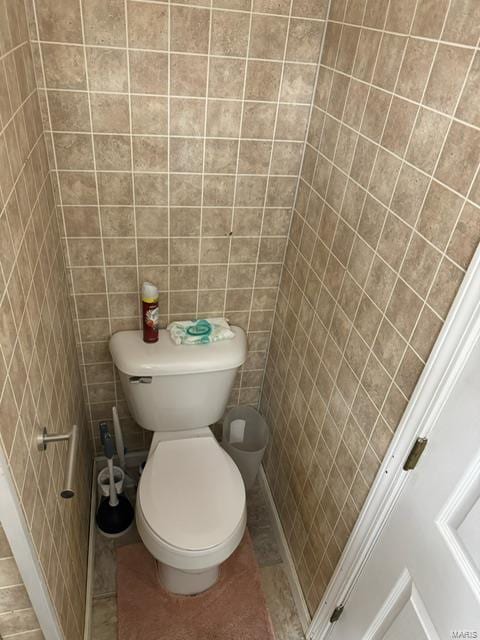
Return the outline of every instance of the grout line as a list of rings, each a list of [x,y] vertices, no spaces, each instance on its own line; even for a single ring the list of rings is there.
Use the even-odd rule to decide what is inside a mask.
[[[272,142],[270,152],[268,173],[262,210],[262,215],[260,233],[260,239],[258,244],[257,253],[254,270],[254,286],[257,278],[259,260],[261,252],[263,231],[265,219],[265,210],[269,200],[270,194],[270,185],[272,170],[272,166],[275,148],[276,138],[280,108],[280,103],[285,75],[286,61],[290,29],[294,0],[290,0],[288,20],[283,53],[282,70],[280,77],[273,131]],[[253,304],[254,298],[252,293],[248,322],[249,331],[252,320]],[[271,320],[270,325],[273,326],[275,312],[274,310]],[[304,139],[308,132],[308,122],[306,122],[306,129],[304,135]],[[314,95],[315,87],[312,87],[312,96]],[[299,173],[301,170],[301,163],[299,167]]]
[[[132,137],[142,137],[163,138],[184,139],[203,140],[204,136],[194,135],[188,135],[172,134],[169,136],[166,134],[134,133],[133,132]],[[90,131],[51,130],[47,130],[46,133],[60,134],[89,135]],[[108,132],[94,132],[94,136],[103,136],[130,137],[128,133]],[[276,142],[304,144],[304,140],[296,139],[277,139]],[[207,139],[218,140],[239,140],[235,137],[221,136],[207,136]],[[242,137],[241,139],[244,141],[260,142],[271,141],[271,138],[252,138]],[[289,106],[296,106],[289,103],[284,103]],[[309,105],[300,105],[304,107]],[[176,173],[183,173],[181,172],[173,172]]]
[[[240,175],[238,172],[240,166],[240,162],[242,142],[245,140],[242,136],[242,132],[245,112],[246,94],[247,81],[250,59],[245,57],[245,63],[243,68],[244,72],[241,103],[242,104],[239,123],[235,169],[235,176],[232,200],[229,241],[225,280],[224,309],[224,314],[226,314],[227,298],[227,293],[229,289],[229,283],[231,260],[231,252],[233,240],[234,215],[236,206],[238,185]],[[253,11],[249,11],[249,21],[246,51],[248,57],[250,51],[252,27],[253,23]],[[243,366],[239,373],[239,389],[242,390],[243,370]],[[253,301],[253,290],[255,286],[255,274],[252,283],[252,291],[251,298]],[[247,326],[247,335],[251,333],[248,321]],[[260,245],[260,233],[258,241]],[[272,137],[275,135],[273,130]]]
[[[209,58],[240,61],[247,60],[279,64],[282,63],[282,59],[229,55],[211,53],[213,54],[195,52],[191,51],[170,50],[171,55],[180,56],[202,58]],[[84,46],[80,43],[42,40],[33,40],[31,42],[37,45],[78,48]],[[86,49],[96,49],[105,50],[124,51],[126,47],[117,45],[85,44]],[[151,53],[168,55],[169,49],[156,49],[137,47],[129,47],[130,51],[145,53]],[[316,66],[315,62],[293,59],[287,59],[288,63],[312,68]],[[75,89],[71,91],[77,91],[84,92],[87,90]],[[57,90],[57,87],[50,87],[49,90]],[[102,93],[105,91],[95,90],[95,93],[99,92]],[[123,93],[113,91],[112,93]],[[0,55],[0,62],[2,57]],[[111,91],[106,92],[111,93]]]
[[[267,353],[269,355],[272,338],[280,291],[281,282],[285,268],[285,263],[292,225],[295,214],[295,206],[298,196],[301,183],[301,179],[307,146],[312,117],[314,111],[316,92],[319,79],[321,61],[323,53],[328,20],[331,4],[331,0],[328,1],[325,11],[325,20],[320,43],[318,58],[316,64],[316,69],[311,98],[309,115],[307,121],[303,147],[302,159],[299,168],[296,188],[291,211],[289,225],[287,233],[287,240],[283,254],[282,264],[282,268],[277,285],[277,292],[274,307],[275,311],[272,319],[267,347]],[[261,385],[260,400],[263,396],[263,391],[265,382],[267,367],[266,363],[263,374]]]
[[[124,0],[125,30],[125,51],[126,59],[128,107],[129,129],[130,161],[130,169],[132,177],[132,206],[134,233],[135,255],[136,283],[137,284],[136,299],[137,313],[141,316],[142,305],[140,291],[140,278],[138,254],[138,245],[136,205],[136,180],[133,137],[132,100],[130,69],[130,55],[129,24],[128,1]],[[114,382],[114,393],[115,405],[116,407],[121,399],[118,390],[118,382],[116,378],[115,366],[112,360],[111,366],[112,368],[112,375]],[[109,334],[112,335],[112,322],[113,318],[111,312],[110,307],[108,307],[108,312]],[[108,301],[108,286],[107,269],[105,269],[105,284],[107,292],[107,303]],[[168,143],[167,138],[167,162],[169,162]],[[102,245],[103,247],[103,231],[101,228]],[[170,66],[168,63],[168,77],[169,79]],[[88,384],[87,374],[86,377],[86,383]],[[117,291],[114,296],[118,296]]]
[[[320,429],[316,444],[317,448],[320,437],[323,431],[323,426],[329,411],[329,407],[333,393],[334,387],[332,386],[330,397],[325,402],[325,414],[324,419],[321,425],[319,425]],[[331,452],[332,456],[332,464],[325,477],[325,491],[328,486],[328,482],[335,464],[335,457],[341,442],[341,436],[339,442],[336,452]],[[335,64],[337,64],[340,53],[344,27],[343,23],[338,37],[337,50],[335,56]],[[325,194],[328,193],[333,172],[333,168],[330,168],[330,172],[325,189]],[[329,90],[329,95],[327,105],[327,110],[332,97],[333,81],[333,73],[332,75]],[[315,314],[312,314],[312,318],[310,326],[307,330],[308,332],[308,338],[310,342],[311,331],[314,325]],[[346,97],[342,112],[342,118],[345,112],[348,95],[350,90],[351,80],[350,79]],[[338,143],[340,136],[340,132],[338,131],[334,149],[332,156],[334,158],[338,147]],[[352,70],[354,67],[357,56],[359,47],[359,41],[357,41],[354,57],[352,64]],[[312,192],[310,190],[305,210],[305,213],[308,214],[308,209],[310,205]],[[323,138],[326,124],[326,117],[322,124],[322,130],[320,140],[320,145]],[[318,166],[318,161],[321,155],[317,153],[313,176],[315,176]],[[326,339],[320,357],[320,362],[323,361],[325,349],[328,341]],[[312,390],[308,399],[306,399],[309,405],[316,384],[312,385]],[[302,357],[302,370],[305,366],[305,364],[307,349]],[[339,219],[337,219],[334,232],[332,236],[332,243],[338,227]],[[305,230],[305,226],[303,226],[299,242],[300,247]],[[334,314],[337,307],[337,302],[330,318],[330,327],[333,320]],[[338,290],[340,291],[345,278],[345,272]],[[301,555],[303,558],[306,542],[305,540],[305,544],[302,546]],[[300,252],[299,250],[296,257],[295,268],[298,262]],[[313,253],[307,264],[311,267],[313,257]],[[330,254],[325,269],[324,274],[328,266],[331,256]],[[379,48],[377,52],[377,57],[375,61],[374,68],[378,59]],[[298,444],[295,456],[298,454],[300,443]],[[298,516],[296,513],[293,524],[294,526]],[[351,164],[353,164],[353,158],[355,154],[355,150],[353,151]],[[347,5],[344,6],[344,16],[345,18]],[[345,184],[345,191],[342,197],[342,203],[345,196],[346,188]],[[312,584],[315,577],[315,574],[311,576]],[[319,503],[319,505],[316,510],[323,509]],[[328,328],[326,335],[328,336],[330,332]],[[337,377],[341,367],[339,366],[337,373]],[[299,389],[297,389],[295,393],[299,394]],[[292,412],[294,412],[294,405],[292,405]],[[366,11],[366,4],[364,10],[364,16]],[[323,206],[323,212],[325,209],[325,202]],[[295,333],[299,330],[297,325]],[[332,527],[332,534],[333,536],[334,527]],[[385,21],[388,10],[388,7],[385,16]],[[304,422],[302,425],[302,432],[304,427]],[[292,281],[294,281],[294,277],[292,275]],[[328,544],[325,544],[326,548],[328,548]],[[340,516],[341,509],[339,509],[339,514]],[[324,286],[322,278],[322,287]],[[357,139],[355,146],[355,148],[358,141]],[[320,218],[319,224],[321,224],[321,220]],[[374,71],[373,69],[372,78]],[[365,114],[366,105],[364,112]],[[363,120],[364,113],[362,117]],[[351,253],[352,248],[350,250]]]
[[[133,92],[130,94],[126,91],[100,90],[91,90],[75,88],[61,87],[42,87],[42,90],[51,93],[78,94],[107,95],[122,96],[126,96],[130,95],[142,97],[155,97],[167,99],[169,97],[173,99],[189,101],[205,101],[208,99],[206,95],[189,95],[179,94],[151,93]],[[213,96],[209,99],[220,102],[234,102],[271,105],[281,104],[291,106],[310,107],[309,102],[299,102],[284,100],[274,101],[270,100],[245,98],[245,100],[233,97],[221,97]],[[176,134],[171,137],[196,137],[189,135],[184,135]],[[246,63],[255,61],[250,59],[240,59]],[[210,60],[216,56],[201,56]],[[198,137],[203,139],[203,135]],[[226,58],[228,61],[232,58]],[[296,63],[287,63],[291,65]],[[267,63],[272,62],[267,60]]]
[[[115,174],[152,175],[172,175],[195,176],[207,176],[230,177],[237,175],[241,177],[267,177],[270,175],[276,178],[283,178],[292,179],[297,178],[297,174],[279,174],[275,173],[271,174],[267,173],[263,174],[255,173],[242,173],[236,174],[232,172],[231,173],[193,172],[179,171],[175,172],[150,170],[146,171],[142,171],[136,170],[131,172],[126,170],[112,170],[108,169],[104,170],[86,169],[59,169],[60,172],[66,174],[70,173],[79,174],[90,174],[93,172],[100,174]],[[218,206],[212,205],[205,205],[205,208],[220,208],[231,209],[232,205],[223,205]],[[202,204],[197,205],[190,205],[193,207],[202,208]],[[126,206],[124,205],[100,205],[103,206]],[[128,207],[133,207],[136,205],[125,205]],[[270,207],[275,209],[280,207]],[[260,209],[263,207],[254,207]],[[289,207],[281,207],[287,209]]]
[[[168,3],[167,10],[168,27],[167,28],[168,64],[167,72],[168,76],[168,83],[167,110],[167,133],[168,169],[170,170],[171,133],[171,116],[172,112],[170,90],[172,73],[171,72],[171,19],[171,3]],[[167,231],[168,235],[167,250],[167,259],[168,263],[167,270],[167,285],[168,289],[167,294],[167,318],[169,323],[171,315],[171,272],[170,268],[171,254],[171,246],[170,237],[172,225],[171,222],[171,180],[169,174],[167,182]],[[144,445],[146,440],[144,436]]]
[[[89,69],[85,44],[85,29],[82,3],[79,1],[79,7],[82,37],[83,47],[83,54],[87,92],[88,107],[90,128],[90,136],[92,148],[93,162],[93,171],[95,184],[96,198],[97,215],[100,233],[103,275],[105,279],[105,285],[107,294],[106,299],[108,314],[110,317],[110,306],[108,292],[108,284],[106,274],[106,265],[104,243],[102,235],[102,219],[100,213],[100,199],[98,177],[96,167],[96,152],[95,139],[93,133],[93,113],[91,100],[90,87]],[[82,347],[82,363],[81,367],[82,380],[84,372],[83,369],[84,355]],[[71,258],[68,252],[68,264],[71,265]],[[57,170],[57,177],[59,173],[57,160],[56,162]],[[109,320],[109,329],[111,333],[111,324]],[[78,319],[78,310],[76,307],[76,314]],[[89,406],[90,404],[90,397],[88,396]],[[72,287],[74,285],[72,276]]]
[[[50,134],[50,152],[53,157],[54,169],[49,168],[54,175],[56,182],[57,195],[54,194],[55,208],[58,206],[61,212],[61,219],[65,231],[65,223],[62,197],[62,193],[59,180],[57,156],[52,131],[52,122],[49,101],[46,92],[44,92],[45,98],[45,103],[44,107],[47,111],[48,124],[50,125],[50,132],[43,131],[43,136]],[[46,79],[43,50],[40,46],[37,53],[40,60],[40,66],[44,86],[46,83]],[[32,6],[35,32],[38,36],[39,31],[36,0],[32,0]],[[74,320],[77,326],[77,330],[80,336],[80,328],[78,322],[78,311],[75,299],[73,301],[75,313]],[[64,266],[66,271],[66,264],[70,262],[70,258],[68,244],[65,244]],[[86,409],[88,414],[90,404],[88,394],[86,399]],[[73,280],[71,278],[70,283],[73,292],[75,290]],[[81,356],[83,361],[83,347],[80,345]],[[35,53],[31,50],[32,60],[32,65]],[[56,216],[58,221],[58,213],[56,210]],[[37,93],[41,90],[37,89]],[[80,372],[80,380],[81,378],[81,370]]]
[[[373,352],[373,347],[381,326],[381,322],[369,350],[369,354],[366,360],[362,371],[358,377],[353,371],[348,363],[345,359],[345,353],[354,328],[355,320],[357,316],[360,303],[359,299],[356,309],[353,322],[349,320],[350,326],[347,338],[344,346],[341,350],[341,362],[344,362],[354,376],[357,387],[350,403],[344,398],[345,403],[348,407],[350,413],[353,406],[358,395],[360,388],[364,391],[372,402],[374,406],[378,409],[377,405],[366,391],[361,383],[364,374],[370,357]],[[363,290],[367,283],[375,261],[378,256],[377,250],[387,220],[387,216],[385,216],[380,233],[378,237],[377,244],[374,249],[373,256],[364,285],[361,289]],[[375,156],[365,192],[366,194],[370,194],[370,187],[374,173],[375,168],[380,152],[380,144],[376,149]],[[339,444],[337,448],[333,453],[333,464],[329,474],[326,479],[327,484],[328,484],[337,455],[345,432],[347,421],[346,420],[341,431]],[[334,388],[339,388],[337,384],[341,369],[340,365],[333,381],[332,390],[327,407],[328,412],[332,401]],[[407,41],[405,41],[401,59],[398,69],[394,86],[395,88],[398,82],[403,61],[405,56]],[[387,113],[380,137],[381,140],[385,131],[393,102],[393,93],[388,107]],[[372,80],[374,78],[384,37],[383,33],[378,49],[376,58],[372,73]],[[364,121],[369,97],[371,92],[372,85],[370,85],[363,113],[360,128]],[[381,408],[377,419],[372,426],[370,436],[367,440],[367,448],[369,444],[376,425],[381,415]],[[332,326],[334,314],[337,309],[341,309],[337,300],[335,300],[335,310],[332,316],[330,327]],[[347,498],[350,493],[355,479],[355,475],[348,489]],[[343,505],[337,505],[339,508],[339,517],[345,505],[347,497]],[[360,472],[360,468],[363,458],[357,464],[356,473]],[[384,27],[386,22],[390,5],[390,1],[385,16]],[[386,309],[388,308],[388,301],[385,306],[385,310],[382,314],[382,318],[385,318]],[[345,190],[342,200],[342,203],[339,209],[341,210],[344,201],[346,190],[346,185]],[[346,276],[347,271],[346,269],[342,279],[342,287]],[[350,166],[350,172],[353,164],[355,152],[354,152]],[[392,190],[391,200],[395,190],[395,186]],[[355,145],[355,150],[358,145],[358,138]],[[332,157],[335,158],[336,152],[336,148]],[[413,17],[410,26],[410,30],[413,24]],[[366,198],[363,203],[363,207],[365,207]],[[353,249],[353,243],[352,245],[350,256]],[[359,224],[363,214],[359,218]],[[337,220],[337,225],[340,218],[340,215]],[[387,373],[389,379],[391,375]],[[332,258],[330,253],[329,260]],[[329,328],[328,333],[331,333]],[[388,390],[386,396],[388,396]]]
[[[205,313],[199,314],[200,304],[200,288],[202,261],[202,238],[204,237],[203,230],[203,217],[205,205],[205,175],[211,175],[206,173],[207,138],[208,112],[210,81],[211,52],[212,44],[213,0],[209,0],[209,22],[208,45],[207,70],[206,78],[204,122],[202,148],[202,166],[201,189],[202,198],[200,209],[199,232],[198,255],[197,287],[196,298],[196,319],[201,315],[205,315]],[[225,316],[225,298],[221,315]]]

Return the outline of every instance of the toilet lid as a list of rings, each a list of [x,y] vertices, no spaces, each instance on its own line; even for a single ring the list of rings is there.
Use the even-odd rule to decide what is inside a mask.
[[[243,481],[236,465],[212,437],[198,437],[159,443],[149,458],[141,478],[138,495],[143,515],[153,531],[168,544],[183,549],[195,551],[214,547],[225,542],[234,531],[242,518],[245,506],[245,491]]]

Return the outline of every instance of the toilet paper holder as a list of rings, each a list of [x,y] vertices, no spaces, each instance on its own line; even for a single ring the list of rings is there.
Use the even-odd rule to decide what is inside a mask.
[[[75,424],[69,433],[53,434],[49,435],[46,428],[43,429],[42,433],[37,436],[37,447],[39,451],[45,451],[48,444],[65,441],[69,442],[68,450],[67,465],[65,470],[64,483],[64,487],[59,494],[66,499],[74,497],[75,493],[73,489],[74,469],[74,465],[77,453],[79,432],[78,425]]]

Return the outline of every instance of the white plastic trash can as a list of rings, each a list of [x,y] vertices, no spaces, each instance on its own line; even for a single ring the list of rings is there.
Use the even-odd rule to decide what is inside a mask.
[[[230,410],[225,417],[223,422],[222,445],[225,450],[231,457],[239,468],[247,490],[253,486],[269,440],[269,433],[267,425],[260,413],[250,406],[239,406]]]

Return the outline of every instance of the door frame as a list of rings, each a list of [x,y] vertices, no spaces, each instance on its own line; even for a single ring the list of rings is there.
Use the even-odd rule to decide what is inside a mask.
[[[0,446],[0,520],[22,579],[44,636],[49,640],[64,640],[64,636],[54,607],[48,589],[23,511],[19,501],[3,449]]]
[[[453,388],[460,373],[480,335],[480,247],[478,247],[431,353],[401,420],[349,539],[307,632],[307,638],[311,640],[325,640],[331,627],[330,616],[336,607],[345,603],[359,576],[405,484],[409,472],[403,471],[403,464],[416,438],[428,436]]]

